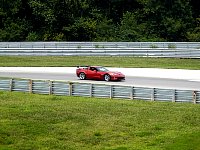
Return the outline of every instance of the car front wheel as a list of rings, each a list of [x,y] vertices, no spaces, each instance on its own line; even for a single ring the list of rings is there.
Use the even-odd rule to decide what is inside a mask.
[[[86,78],[85,72],[84,74],[83,72],[79,74],[79,79],[81,80],[85,80]]]
[[[110,75],[106,74],[105,76],[104,74],[104,80],[106,81],[110,81],[111,78]]]

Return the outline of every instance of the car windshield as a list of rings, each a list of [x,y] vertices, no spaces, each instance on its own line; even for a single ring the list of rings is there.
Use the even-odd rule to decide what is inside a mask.
[[[97,70],[100,71],[105,72],[109,71],[109,70],[103,67],[97,67]]]

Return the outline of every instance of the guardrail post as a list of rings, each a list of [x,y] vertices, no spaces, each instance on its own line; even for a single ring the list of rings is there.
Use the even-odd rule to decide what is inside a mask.
[[[155,101],[155,88],[152,88],[151,99],[151,101]]]
[[[52,95],[52,81],[49,81],[49,95]]]
[[[113,85],[110,85],[110,100],[113,96]]]
[[[94,96],[93,95],[93,84],[90,84],[90,97]]]
[[[196,91],[193,91],[193,103],[196,104],[197,99],[197,95]]]
[[[134,95],[133,97],[134,92],[133,91],[134,89],[131,85],[130,90],[130,98],[131,100],[134,99]]]
[[[29,82],[29,93],[33,94],[32,93],[33,81],[30,79]]]
[[[172,102],[176,102],[176,90],[174,90],[176,89],[172,90]]]
[[[13,79],[10,79],[10,87],[9,91],[12,92],[13,86]]]
[[[73,87],[71,82],[69,82],[69,96],[72,96],[72,93]]]

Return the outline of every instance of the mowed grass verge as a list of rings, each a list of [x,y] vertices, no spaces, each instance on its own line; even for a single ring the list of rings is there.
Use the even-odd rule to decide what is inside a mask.
[[[81,65],[97,65],[109,67],[119,67],[138,68],[165,68],[186,69],[200,69],[200,59],[191,59],[169,58],[160,58],[138,57],[102,57],[92,56],[88,57],[82,56],[0,56],[0,66],[3,67],[18,67],[22,66],[31,67],[62,67],[66,67]]]
[[[37,149],[44,149],[75,150],[79,149],[84,150],[102,150],[106,149],[111,150],[142,150],[146,149],[159,150],[188,150],[186,149],[195,150],[200,149],[200,105],[196,105],[187,103],[153,102],[149,102],[137,100],[127,100],[107,99],[95,98],[75,97],[31,94],[26,93],[8,92],[0,91],[0,149],[12,150]]]

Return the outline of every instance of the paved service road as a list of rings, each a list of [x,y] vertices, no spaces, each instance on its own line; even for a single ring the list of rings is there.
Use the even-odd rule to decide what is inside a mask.
[[[23,78],[36,79],[55,80],[60,80],[77,82],[92,83],[114,84],[120,85],[124,85],[140,87],[162,88],[174,89],[187,90],[200,90],[200,81],[192,81],[181,79],[172,79],[160,78],[144,77],[140,77],[126,76],[126,80],[124,81],[116,82],[95,81],[93,80],[79,80],[76,76],[75,74],[67,73],[40,73],[14,72],[0,72],[0,77],[4,77]]]

